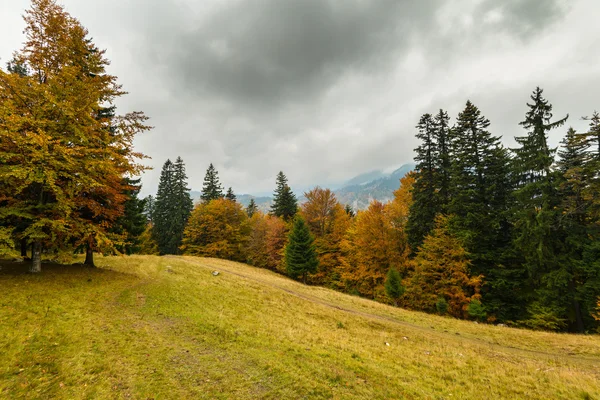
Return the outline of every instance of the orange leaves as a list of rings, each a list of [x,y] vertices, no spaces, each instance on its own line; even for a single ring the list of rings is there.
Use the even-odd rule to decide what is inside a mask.
[[[184,232],[183,244],[181,248],[185,254],[222,258],[237,261],[245,261],[244,246],[248,233],[247,217],[240,204],[226,199],[219,199],[197,205],[190,217]]]
[[[301,214],[315,238],[314,242],[319,260],[319,271],[310,278],[314,283],[331,286],[339,286],[339,270],[343,263],[343,254],[342,245],[347,230],[351,222],[349,216],[330,190],[318,187],[304,194],[308,201],[302,205]]]
[[[449,217],[439,215],[436,220],[436,226],[432,233],[426,237],[415,258],[412,262],[414,269],[410,278],[405,281],[407,288],[405,298],[405,304],[412,308],[427,311],[434,311],[436,303],[441,296],[448,302],[448,311],[452,316],[464,318],[468,317],[468,305],[472,299],[479,299],[482,276],[472,277],[468,274],[469,261],[468,255],[459,239],[452,235],[448,229]]]
[[[107,74],[105,68],[110,63],[89,38],[87,30],[53,0],[33,0],[31,9],[24,16],[26,41],[22,50],[16,54],[12,69],[8,73],[0,70],[0,181],[10,195],[5,206],[13,224],[18,222],[23,235],[62,245],[66,242],[77,245],[94,237],[98,246],[111,247],[113,242],[106,231],[123,212],[126,186],[123,181],[124,176],[140,174],[145,168],[136,161],[143,155],[133,152],[132,143],[135,135],[150,128],[145,125],[146,117],[141,113],[133,113],[123,117],[115,116],[113,108],[103,108],[123,94],[114,76]]]

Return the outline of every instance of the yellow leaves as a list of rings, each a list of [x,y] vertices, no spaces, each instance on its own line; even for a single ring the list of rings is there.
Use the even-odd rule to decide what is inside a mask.
[[[450,234],[448,230],[449,217],[441,215],[436,218],[436,226],[431,234],[427,236],[412,263],[414,270],[410,278],[405,280],[406,288],[405,304],[411,308],[431,311],[435,310],[435,305],[439,297],[445,298],[449,306],[448,311],[452,316],[464,318],[468,317],[467,308],[471,299],[478,299],[482,280],[481,276],[472,277],[468,275],[469,260],[468,255],[459,239]]]
[[[238,261],[245,261],[244,252],[244,244],[248,235],[247,217],[240,204],[226,199],[218,199],[205,204],[199,204],[193,211],[185,228],[182,249],[185,254],[197,255],[227,259]]]

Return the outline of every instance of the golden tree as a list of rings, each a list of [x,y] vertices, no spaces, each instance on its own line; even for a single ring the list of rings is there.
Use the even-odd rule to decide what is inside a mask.
[[[313,283],[335,287],[339,287],[340,283],[339,271],[343,261],[343,254],[342,245],[346,232],[350,225],[350,218],[331,190],[318,187],[304,194],[307,200],[302,206],[300,211],[315,239],[314,243],[319,260],[319,271],[310,278]]]
[[[226,259],[237,261],[246,261],[245,250],[249,232],[249,226],[247,222],[247,215],[239,203],[226,199],[217,199],[206,203],[202,203],[196,206],[191,215],[184,231],[183,243],[181,248],[185,254]]]
[[[414,270],[409,278],[405,279],[406,288],[405,299],[405,304],[411,308],[427,311],[435,311],[437,301],[443,298],[448,305],[448,313],[456,317],[468,318],[468,306],[471,301],[480,299],[479,293],[482,277],[478,276],[473,277],[469,275],[469,260],[468,255],[459,239],[452,235],[448,229],[449,217],[441,215],[436,218],[436,225],[432,233],[426,236],[413,261]]]
[[[139,174],[144,168],[136,161],[143,156],[133,151],[132,142],[136,134],[149,128],[144,123],[147,117],[138,112],[116,117],[109,111],[115,99],[125,94],[114,76],[107,74],[105,69],[109,62],[90,40],[86,29],[53,0],[32,0],[32,6],[24,15],[26,41],[22,50],[16,53],[12,65],[8,72],[0,70],[0,181],[4,189],[0,199],[5,205],[0,213],[0,219],[14,222],[16,218],[26,227],[18,234],[33,243],[32,273],[41,270],[40,254],[43,243],[61,246],[85,244],[92,248],[112,248],[112,242],[107,232],[109,227],[123,211],[124,193],[127,188],[123,176]]]

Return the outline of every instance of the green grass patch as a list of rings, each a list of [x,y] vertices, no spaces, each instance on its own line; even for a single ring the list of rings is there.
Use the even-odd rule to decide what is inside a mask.
[[[537,332],[478,324],[403,310],[317,287],[309,287],[264,270],[222,260],[180,257],[137,256],[98,258],[99,269],[76,266],[45,265],[40,276],[21,273],[27,267],[0,261],[0,356],[0,398],[81,399],[96,398],[175,399],[220,398],[224,399],[351,398],[387,399],[392,398],[470,399],[491,398],[600,398],[600,337]]]

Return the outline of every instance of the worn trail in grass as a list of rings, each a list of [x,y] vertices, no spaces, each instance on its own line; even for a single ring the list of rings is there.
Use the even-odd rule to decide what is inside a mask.
[[[275,398],[600,398],[600,337],[534,332],[490,326],[406,311],[316,287],[308,287],[266,271],[221,260],[186,257],[168,258],[137,256],[98,259],[101,268],[94,270],[79,266],[66,267],[45,265],[42,275],[32,276],[5,267],[0,274],[0,398]],[[214,269],[221,271],[220,276],[211,276]]]

